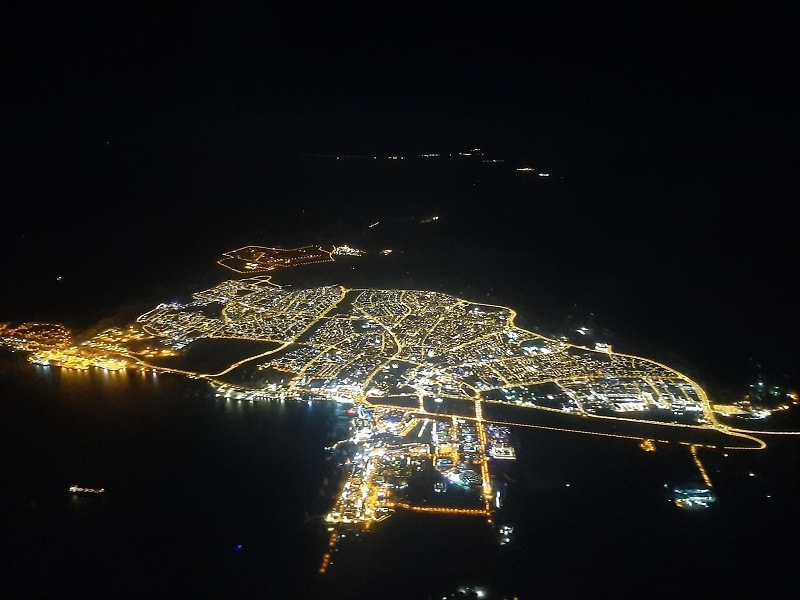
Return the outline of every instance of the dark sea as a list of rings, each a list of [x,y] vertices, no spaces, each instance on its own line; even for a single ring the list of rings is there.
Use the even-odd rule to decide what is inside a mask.
[[[345,434],[346,421],[336,406],[318,402],[276,401],[242,405],[221,401],[206,384],[169,375],[64,371],[30,365],[19,352],[2,351],[0,366],[0,598],[128,597],[405,598],[442,598],[465,586],[488,586],[497,597],[544,598],[623,597],[783,597],[796,591],[800,446],[797,438],[770,438],[768,451],[702,454],[720,499],[708,512],[681,513],[670,502],[667,487],[697,476],[689,451],[676,444],[645,454],[632,442],[515,428],[518,461],[499,470],[507,495],[499,517],[516,525],[516,540],[501,548],[486,523],[398,514],[339,550],[327,575],[316,574],[326,535],[319,518],[332,504],[337,474],[326,459],[324,447]],[[784,251],[784,241],[762,240],[761,253],[746,253],[740,236],[715,217],[715,208],[692,201],[708,191],[672,181],[647,184],[633,175],[579,172],[565,160],[488,151],[486,156],[396,160],[281,154],[241,157],[199,173],[179,164],[170,175],[152,170],[157,159],[128,166],[136,182],[117,177],[121,158],[97,158],[111,170],[86,183],[88,200],[54,214],[30,212],[9,236],[0,322],[57,321],[82,334],[131,320],[162,301],[181,300],[232,275],[214,263],[223,252],[249,244],[289,247],[349,243],[369,255],[275,273],[274,281],[296,288],[338,283],[352,287],[428,289],[516,309],[519,326],[551,336],[588,326],[616,349],[666,362],[704,385],[721,402],[740,398],[760,373],[786,386],[797,386],[796,308],[780,277],[762,258]],[[72,484],[107,489],[103,497],[75,497],[66,490]],[[551,175],[539,178],[515,170],[529,164]],[[730,207],[727,218],[740,227],[747,219]],[[57,189],[57,182],[36,184],[38,194]]]

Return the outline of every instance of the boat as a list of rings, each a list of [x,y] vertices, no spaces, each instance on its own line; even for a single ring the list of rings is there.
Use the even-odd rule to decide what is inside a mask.
[[[74,494],[104,494],[106,489],[102,488],[86,488],[75,485],[69,486],[69,491]]]
[[[513,540],[514,529],[514,525],[500,525],[497,530],[498,542],[501,545],[505,545],[509,543]]]

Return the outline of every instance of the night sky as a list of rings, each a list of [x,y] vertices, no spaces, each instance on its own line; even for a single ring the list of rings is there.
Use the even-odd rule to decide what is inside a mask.
[[[744,340],[758,336],[762,351],[774,341],[785,365],[798,362],[797,269],[797,103],[798,15],[790,2],[529,2],[476,5],[469,3],[291,3],[292,8],[266,8],[259,2],[207,2],[183,3],[20,3],[2,8],[2,119],[0,123],[0,169],[5,209],[6,273],[11,286],[24,287],[32,263],[56,273],[72,260],[66,251],[80,251],[88,262],[108,255],[108,248],[179,230],[210,238],[213,225],[231,203],[269,203],[281,190],[264,190],[271,157],[301,153],[381,154],[459,151],[477,146],[504,157],[545,157],[554,170],[582,184],[584,192],[571,210],[609,233],[609,266],[633,273],[653,268],[647,253],[657,254],[655,277],[683,277],[686,292],[709,304],[728,298]],[[186,223],[185,207],[203,207],[203,218]],[[139,215],[155,210],[159,213],[158,226]],[[278,219],[285,207],[276,204],[268,208]],[[525,207],[513,206],[514,214],[525,219]],[[31,300],[22,294],[4,304]]]
[[[288,145],[304,151],[394,151],[488,140],[529,149],[532,143],[548,144],[582,163],[604,169],[628,165],[632,159],[656,172],[703,162],[702,172],[763,172],[766,180],[784,174],[792,151],[797,19],[786,3],[619,2],[615,3],[536,2],[507,3],[503,9],[437,2],[434,8],[403,2],[315,4],[299,3],[303,8],[265,10],[256,2],[159,4],[79,3],[44,10],[41,4],[5,11],[3,72],[10,109],[4,122],[10,149],[60,144],[66,149],[98,139],[122,144],[138,137],[168,142],[227,143],[240,147]]]

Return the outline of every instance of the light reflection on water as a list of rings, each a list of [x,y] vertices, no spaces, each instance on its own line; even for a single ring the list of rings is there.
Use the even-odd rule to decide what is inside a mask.
[[[83,586],[97,573],[119,578],[130,563],[141,573],[159,573],[165,580],[190,585],[185,563],[218,569],[204,580],[229,583],[234,576],[250,581],[301,580],[316,567],[318,532],[306,517],[322,511],[326,500],[324,447],[330,443],[329,430],[342,424],[330,405],[276,400],[252,404],[216,397],[207,383],[172,375],[135,372],[72,371],[34,366],[17,357],[0,362],[0,387],[7,397],[0,409],[2,421],[16,425],[0,442],[4,463],[11,466],[3,475],[14,515],[21,515],[8,539],[35,541],[36,549],[22,549],[12,562],[17,573],[34,573],[44,545],[50,546],[48,558],[62,569],[65,580]],[[569,554],[597,577],[620,561],[635,561],[643,546],[656,561],[666,562],[698,539],[719,558],[712,562],[718,572],[743,549],[739,539],[775,540],[774,517],[765,518],[736,503],[737,487],[718,474],[722,507],[707,515],[688,516],[660,503],[663,476],[682,477],[692,471],[689,454],[662,448],[651,456],[631,444],[584,436],[518,431],[520,469],[505,501],[506,515],[517,522],[517,541],[498,558],[483,535],[454,521],[439,524],[406,518],[391,519],[348,555],[338,556],[329,585],[347,587],[349,578],[365,560],[374,565],[361,583],[367,591],[394,572],[393,559],[402,551],[423,581],[444,580],[461,572],[499,574],[523,585],[533,566],[538,578],[550,584],[570,574],[561,557]],[[108,489],[103,499],[71,496],[65,490],[71,483]],[[233,567],[226,562],[239,544],[248,549]],[[736,460],[763,460],[760,452]],[[441,538],[432,542],[425,537],[435,530]],[[430,552],[418,548],[422,538]]]

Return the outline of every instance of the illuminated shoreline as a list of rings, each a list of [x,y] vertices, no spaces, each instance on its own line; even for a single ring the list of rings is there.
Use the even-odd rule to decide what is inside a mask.
[[[145,370],[208,380],[222,399],[250,402],[266,399],[321,398],[352,407],[354,428],[348,441],[359,449],[330,511],[323,517],[331,533],[329,549],[334,547],[341,532],[353,527],[368,528],[398,511],[481,517],[491,526],[501,499],[493,497],[491,462],[515,459],[515,450],[508,440],[509,428],[518,427],[635,441],[643,451],[655,452],[658,444],[685,444],[709,489],[712,483],[697,454],[697,449],[753,450],[766,448],[766,443],[752,432],[721,423],[715,415],[735,413],[714,407],[700,385],[668,366],[639,356],[614,352],[609,344],[597,343],[593,348],[546,337],[515,326],[517,313],[509,307],[469,301],[444,293],[421,290],[352,288],[336,285],[287,291],[263,275],[227,281],[193,294],[190,302],[161,303],[125,327],[111,327],[77,344],[63,326],[46,324],[0,325],[0,343],[29,354],[29,360],[44,367],[117,372]],[[334,256],[358,256],[364,253],[346,245],[327,250],[313,245],[290,250],[250,246],[226,253],[219,264],[238,273],[255,273],[286,267],[332,261]],[[212,373],[166,366],[199,339],[218,344],[228,340],[249,340],[273,345],[267,350],[248,355]],[[417,506],[404,497],[403,488],[386,482],[404,478],[407,465],[438,471],[440,506]],[[469,491],[474,507],[448,506],[447,486],[460,484]],[[574,427],[526,422],[522,414],[572,420]],[[330,552],[325,553],[319,572],[326,573],[330,564]],[[710,432],[721,437],[719,443],[707,443]],[[506,407],[511,417],[501,418],[496,409]],[[394,417],[401,419],[402,430],[392,429]],[[402,441],[386,445],[386,434]],[[624,425],[628,434],[615,431],[616,425]]]

